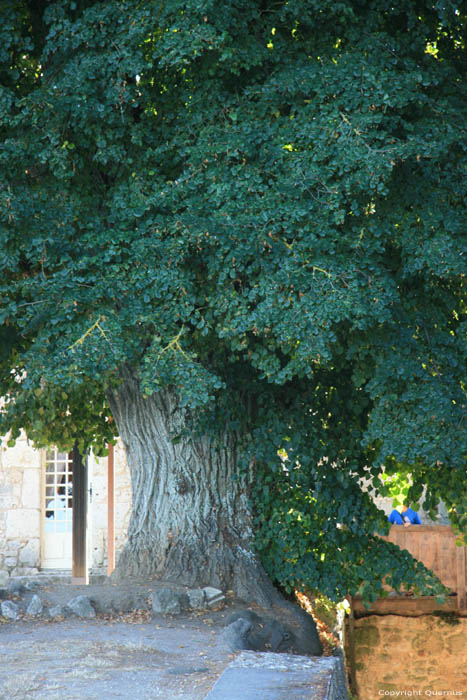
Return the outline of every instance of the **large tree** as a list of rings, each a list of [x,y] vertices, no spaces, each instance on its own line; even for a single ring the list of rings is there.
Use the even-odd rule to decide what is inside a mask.
[[[466,357],[461,172],[466,119],[462,77],[464,17],[456,2],[321,0],[183,0],[3,0],[0,9],[0,244],[0,391],[7,399],[0,425],[14,440],[22,427],[36,444],[101,450],[118,433],[123,439],[132,476],[134,508],[118,571],[232,588],[241,596],[265,603],[271,592],[258,555],[272,578],[287,587],[308,586],[334,596],[356,592],[377,593],[384,573],[393,585],[418,583],[421,591],[438,590],[422,566],[373,535],[386,521],[361,485],[362,479],[381,492],[380,474],[411,476],[408,498],[417,501],[425,484],[427,509],[444,500],[456,528],[465,529],[465,395],[462,383]]]

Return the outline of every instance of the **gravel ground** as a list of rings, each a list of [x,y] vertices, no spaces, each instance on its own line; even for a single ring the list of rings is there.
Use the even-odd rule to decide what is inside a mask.
[[[118,619],[110,619],[100,615],[95,619],[85,620],[73,617],[61,621],[27,620],[0,624],[0,700],[7,700],[73,700],[110,699],[145,700],[160,698],[166,700],[202,700],[224,669],[234,658],[220,638],[226,611],[210,611],[202,615],[183,615],[176,618],[156,617],[148,619],[148,615],[128,615]]]
[[[185,612],[177,616],[153,614],[150,604],[150,593],[168,586],[175,591],[186,592],[186,588],[162,581],[130,581],[116,584],[108,582],[83,586],[61,583],[38,577],[32,587],[24,587],[15,595],[4,590],[0,598],[14,601],[20,609],[19,620],[13,621],[0,617],[0,700],[117,700],[121,698],[128,700],[203,700],[223,671],[235,657],[222,635],[227,620],[235,611],[247,608],[261,614],[271,614],[235,599],[228,593],[218,608]],[[82,594],[89,598],[97,614],[94,618],[65,617],[49,619],[47,611],[57,604],[65,606],[70,599]],[[44,614],[33,618],[25,612],[34,594],[39,595],[44,607]],[[292,619],[283,611],[283,622],[294,624]]]

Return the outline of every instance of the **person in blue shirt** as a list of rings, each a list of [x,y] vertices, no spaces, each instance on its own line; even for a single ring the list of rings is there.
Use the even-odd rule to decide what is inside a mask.
[[[418,514],[413,510],[405,504],[402,507],[401,512],[395,509],[392,511],[388,518],[389,522],[393,524],[403,525],[407,527],[413,524],[423,524]]]

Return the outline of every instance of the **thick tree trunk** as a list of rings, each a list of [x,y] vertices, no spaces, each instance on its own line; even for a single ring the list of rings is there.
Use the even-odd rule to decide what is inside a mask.
[[[133,507],[126,544],[119,559],[116,571],[116,577],[152,576],[194,587],[209,585],[234,592],[237,597],[265,606],[278,601],[279,595],[267,577],[251,547],[252,528],[247,495],[248,479],[237,472],[237,440],[234,434],[225,432],[221,440],[208,436],[196,439],[185,435],[174,441],[186,428],[184,409],[180,407],[174,394],[165,390],[144,399],[135,380],[127,379],[119,388],[108,393],[111,409],[125,447],[132,479]]]

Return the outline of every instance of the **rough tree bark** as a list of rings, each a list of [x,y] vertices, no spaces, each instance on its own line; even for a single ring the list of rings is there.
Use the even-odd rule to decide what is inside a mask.
[[[125,447],[132,480],[133,506],[127,541],[117,564],[115,577],[157,577],[195,587],[209,585],[234,592],[237,597],[266,607],[278,601],[280,596],[266,575],[257,557],[251,550],[252,527],[247,495],[248,479],[237,471],[237,437],[225,431],[221,440],[208,436],[195,438],[184,435],[175,443],[173,437],[181,434],[186,427],[184,410],[179,404],[175,394],[165,390],[146,398],[142,396],[136,380],[127,378],[117,389],[108,392],[110,407]]]

